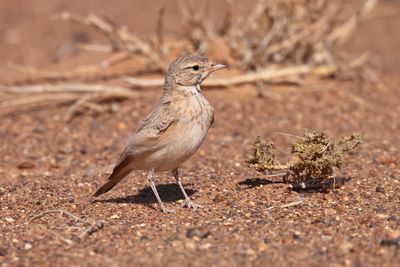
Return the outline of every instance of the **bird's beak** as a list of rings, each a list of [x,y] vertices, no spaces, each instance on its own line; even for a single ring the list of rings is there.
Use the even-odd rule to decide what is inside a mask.
[[[226,66],[222,64],[217,64],[211,63],[211,65],[206,69],[208,73],[210,73],[221,69],[226,68]]]

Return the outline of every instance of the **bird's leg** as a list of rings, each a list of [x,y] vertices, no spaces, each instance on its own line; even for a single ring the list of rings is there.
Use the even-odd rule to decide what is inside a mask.
[[[170,213],[175,212],[174,210],[170,210],[166,208],[159,195],[156,188],[155,184],[153,180],[154,170],[150,170],[148,174],[147,179],[150,184],[150,186],[160,206],[162,212],[166,213]]]
[[[181,180],[179,177],[179,172],[178,168],[177,168],[172,171],[172,174],[176,180],[183,194],[185,199],[185,203],[184,206],[191,208],[195,211],[199,208],[201,208],[204,206],[197,204],[193,203],[190,199],[183,187],[182,182],[181,184]]]

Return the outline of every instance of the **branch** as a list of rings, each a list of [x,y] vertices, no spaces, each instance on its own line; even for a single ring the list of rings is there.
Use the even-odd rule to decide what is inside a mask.
[[[347,40],[350,35],[354,30],[361,19],[365,18],[373,9],[377,3],[379,1],[377,0],[367,0],[364,5],[359,11],[340,26],[334,29],[334,30],[327,38],[328,43],[335,44],[341,44],[345,41]]]
[[[51,19],[56,20],[60,20],[72,22],[83,25],[93,28],[102,34],[108,39],[112,46],[112,51],[119,51],[124,49],[123,44],[121,44],[119,39],[117,35],[115,35],[115,26],[104,18],[102,18],[99,16],[91,13],[84,17],[74,14],[67,12],[62,12],[62,13],[51,16]]]
[[[94,28],[106,37],[109,41],[111,45],[111,51],[125,52],[132,55],[138,53],[145,56],[161,70],[166,70],[167,64],[163,61],[159,51],[154,49],[146,42],[134,34],[130,32],[126,26],[122,26],[118,28],[112,23],[106,20],[106,19],[94,14],[89,14],[85,17],[67,12],[52,16],[53,19],[59,19],[76,23]],[[94,46],[89,45],[85,48],[107,50],[107,48],[98,45]],[[127,59],[127,57],[123,57],[121,60]],[[106,68],[109,65],[105,65]]]
[[[28,223],[30,223],[35,220],[45,216],[45,215],[53,213],[59,213],[62,215],[64,215],[73,219],[77,222],[83,223],[86,226],[79,236],[79,238],[84,238],[84,237],[93,233],[103,228],[105,223],[104,221],[100,220],[84,220],[65,210],[59,209],[57,210],[50,210],[44,211],[37,215],[36,215],[29,220]]]
[[[123,87],[113,86],[82,84],[57,84],[53,85],[45,84],[40,85],[22,86],[0,86],[0,89],[9,94],[20,95],[18,98],[7,99],[0,102],[0,111],[7,113],[11,110],[11,112],[16,110],[21,111],[21,109],[28,109],[46,104],[64,103],[66,104],[76,102],[66,115],[66,120],[70,120],[80,106],[93,107],[89,102],[98,102],[110,99],[122,98],[124,99],[137,97],[138,93],[129,89]]]
[[[325,65],[312,67],[307,65],[303,65],[288,67],[276,70],[271,70],[265,69],[258,72],[250,73],[227,78],[213,78],[206,80],[202,83],[202,87],[229,87],[249,83],[253,83],[261,81],[269,82],[273,82],[277,80],[283,82],[288,80],[288,77],[298,76],[306,74],[311,74],[322,77],[330,76],[338,71],[343,66],[335,64]],[[161,79],[140,79],[128,77],[123,77],[122,80],[134,87],[151,87],[162,86],[165,80]],[[363,54],[362,57],[357,58],[356,60],[349,63],[348,67],[354,68],[359,66],[367,60],[367,56]],[[289,79],[289,83],[293,83],[293,79]]]

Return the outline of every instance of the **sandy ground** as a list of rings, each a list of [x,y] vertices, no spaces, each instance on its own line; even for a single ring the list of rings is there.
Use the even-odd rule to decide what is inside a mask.
[[[360,31],[341,49],[348,54],[368,50],[372,55],[371,63],[378,71],[380,84],[357,81],[320,81],[304,88],[279,86],[267,88],[279,95],[281,100],[257,97],[253,88],[244,87],[227,90],[205,90],[204,94],[216,110],[215,122],[206,141],[195,156],[182,167],[183,182],[193,200],[206,207],[197,212],[182,208],[182,196],[172,177],[166,173],[157,176],[158,189],[167,206],[176,210],[176,214],[162,214],[142,172],[136,172],[96,202],[89,197],[108,175],[129,134],[137,124],[152,108],[159,98],[160,88],[150,89],[131,100],[108,105],[108,111],[101,113],[87,112],[67,123],[61,119],[68,107],[60,107],[15,114],[0,118],[0,266],[363,266],[399,266],[400,258],[399,249],[393,246],[381,246],[381,240],[400,236],[400,172],[399,168],[400,94],[398,90],[400,82],[400,38],[397,33],[400,20],[400,3],[396,1],[382,1],[369,19],[362,23]],[[47,22],[48,15],[65,10],[97,13],[106,12],[142,35],[154,28],[152,17],[163,2],[173,11],[167,17],[169,23],[178,23],[173,1],[161,1],[145,4],[140,1],[120,1],[118,6],[107,1],[59,1],[1,1],[0,6],[0,80],[8,81],[20,77],[4,65],[9,61],[46,68],[65,69],[81,62],[96,62],[99,55],[86,55],[72,47],[79,41],[99,38],[77,26]],[[363,135],[363,145],[346,157],[344,166],[336,175],[352,178],[343,187],[328,193],[289,191],[280,179],[266,178],[247,167],[244,162],[249,156],[253,139],[257,135],[273,140],[283,153],[294,139],[273,133],[283,132],[301,135],[306,129],[325,129],[332,138],[357,132]],[[104,221],[103,228],[81,239],[77,237],[85,228],[71,219],[50,213],[28,224],[33,216],[50,209],[64,209],[88,221]],[[302,205],[288,208],[270,208],[296,201],[300,197],[305,201]],[[173,34],[174,28],[170,25],[168,29]]]

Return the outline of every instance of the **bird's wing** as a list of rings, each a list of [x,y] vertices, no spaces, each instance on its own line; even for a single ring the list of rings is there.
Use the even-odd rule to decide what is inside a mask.
[[[121,162],[127,157],[138,157],[143,153],[147,153],[159,149],[163,145],[162,141],[167,134],[174,126],[179,119],[176,113],[172,110],[168,104],[160,104],[140,123],[136,131],[129,141],[125,149],[121,155],[119,163]]]
[[[105,184],[95,192],[94,196],[96,197],[110,190],[119,182],[129,174],[132,170],[130,164],[135,158],[140,157],[144,154],[149,153],[162,147],[165,143],[163,140],[171,128],[173,128],[178,120],[178,118],[174,112],[164,106],[158,106],[139,126],[134,135],[132,136],[114,168],[112,173]]]
[[[153,135],[158,135],[162,133],[168,129],[168,128],[177,118],[175,110],[170,107],[170,102],[165,102],[158,105],[139,125],[135,133],[139,134],[142,132],[149,132]]]

